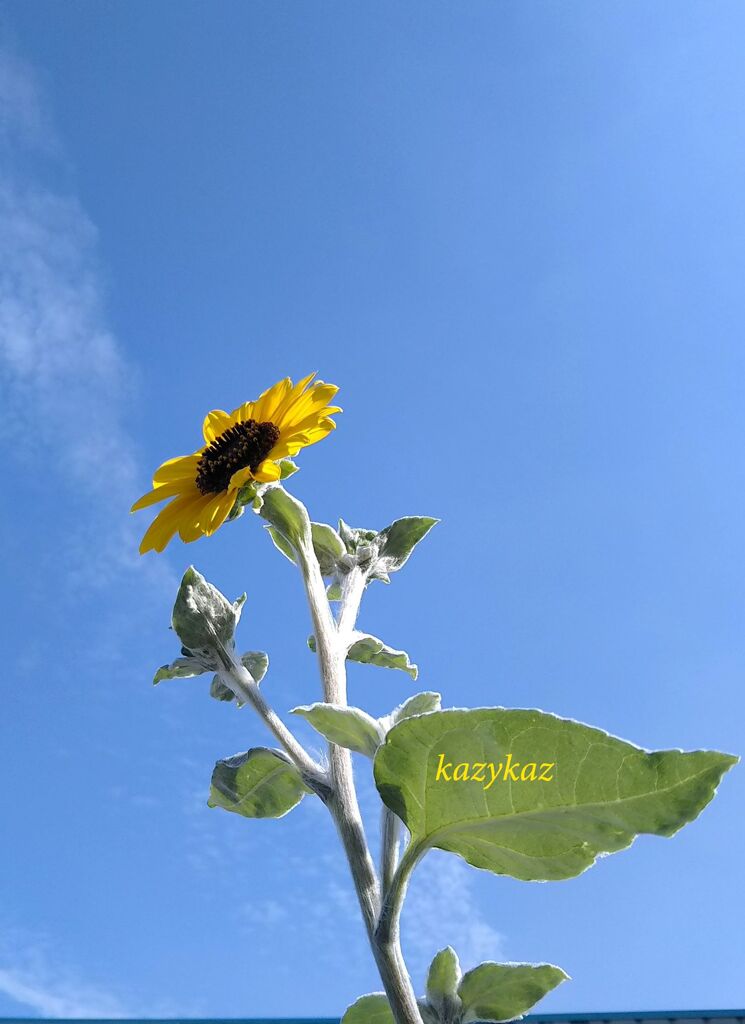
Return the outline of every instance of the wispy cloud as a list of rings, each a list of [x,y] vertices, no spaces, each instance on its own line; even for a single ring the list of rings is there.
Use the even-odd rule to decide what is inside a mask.
[[[164,560],[148,564],[137,555],[138,527],[126,515],[140,485],[135,446],[124,421],[138,394],[139,376],[107,324],[103,279],[96,257],[96,230],[76,197],[57,183],[69,177],[62,148],[47,114],[43,91],[32,68],[0,43],[0,386],[3,404],[0,439],[18,474],[42,482],[67,520],[64,534],[54,538],[56,578],[70,601],[78,589],[106,589],[128,572],[139,589],[160,599],[166,586],[170,597],[177,581]],[[66,963],[65,955],[45,941],[4,928],[0,933],[0,994],[37,1014],[58,1017],[133,1017],[137,1010],[106,989],[92,984]],[[29,643],[18,657],[17,666],[34,664],[36,645]],[[25,561],[29,577],[45,568]],[[112,630],[106,629],[107,649],[112,646]],[[91,647],[103,640],[92,636]]]
[[[96,229],[75,197],[42,183],[59,175],[44,173],[52,156],[58,162],[59,147],[44,111],[44,100],[32,70],[13,55],[0,51],[0,288],[0,380],[5,398],[0,436],[24,472],[39,474],[56,490],[58,503],[73,495],[84,500],[86,513],[69,517],[78,524],[66,537],[69,583],[105,587],[124,570],[146,573],[171,587],[175,582],[164,560],[146,564],[137,554],[138,525],[129,520],[126,511],[141,487],[133,441],[124,424],[126,412],[134,406],[140,381],[138,368],[128,361],[107,323],[102,278],[96,256]],[[96,543],[90,544],[91,529],[95,531]]]
[[[44,1016],[63,1018],[107,1017],[120,1018],[133,1016],[117,996],[82,980],[76,972],[60,964],[60,956],[51,954],[49,943],[37,937],[6,932],[0,942],[0,993],[19,1005]]]
[[[480,909],[477,892],[478,876],[465,862],[451,854],[433,850],[417,869],[412,880],[402,918],[402,932],[404,949],[413,974],[418,981],[424,981],[430,963],[436,952],[449,944],[455,949],[465,970],[485,960],[498,960],[503,957],[504,938],[487,920]]]

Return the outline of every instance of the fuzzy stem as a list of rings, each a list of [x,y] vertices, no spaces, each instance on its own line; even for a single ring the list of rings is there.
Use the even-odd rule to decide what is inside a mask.
[[[305,749],[266,701],[260,691],[259,686],[245,667],[235,658],[234,654],[217,641],[219,645],[217,649],[222,666],[218,671],[221,681],[242,701],[252,706],[281,745],[307,784],[324,799],[329,791],[329,783],[325,772],[321,765],[314,761]]]
[[[425,851],[422,847],[415,844],[409,844],[403,855],[385,895],[376,930],[376,939],[380,942],[385,943],[398,940],[401,911],[411,873]]]
[[[398,863],[400,838],[400,820],[395,813],[385,806],[381,815],[381,876],[383,895],[384,900],[391,886]]]
[[[404,964],[397,930],[380,940],[377,934],[377,923],[380,910],[380,885],[366,839],[354,784],[350,751],[335,744],[329,744],[331,795],[326,802],[334,819],[347,857],[371,947],[396,1024],[422,1024],[412,985]],[[312,617],[325,702],[347,706],[346,679],[346,656],[366,582],[364,573],[356,566],[344,577],[339,615],[335,623],[331,613],[320,569],[311,544],[307,542],[298,546],[298,557]]]

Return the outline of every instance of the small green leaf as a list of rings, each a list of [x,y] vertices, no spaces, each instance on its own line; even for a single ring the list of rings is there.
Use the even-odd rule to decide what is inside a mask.
[[[379,533],[377,538],[378,548],[378,556],[375,566],[375,573],[388,573],[397,571],[405,564],[415,547],[439,520],[431,517],[405,517],[394,522]]]
[[[248,751],[217,762],[212,777],[208,806],[218,807],[252,818],[280,818],[297,805],[308,790],[304,784],[298,771],[281,751],[264,748],[253,748]]]
[[[268,670],[269,660],[268,653],[261,651],[249,651],[244,653],[240,656],[240,660],[243,665],[248,671],[256,683],[260,683]]]
[[[698,816],[712,798],[723,775],[739,758],[714,751],[666,751],[648,752],[597,729],[536,710],[490,709],[440,711],[405,719],[392,728],[375,756],[375,781],[384,802],[405,822],[420,853],[434,846],[457,854],[476,867],[524,880],[553,880],[574,877],[589,867],[602,855],[627,848],[639,833],[670,836]]]
[[[223,682],[218,674],[215,674],[211,682],[210,689],[210,696],[219,701],[228,702],[235,701],[238,707],[244,706],[245,702],[238,698],[236,694]]]
[[[339,534],[331,526],[321,523],[311,522],[311,531],[313,547],[323,576],[330,576],[335,573],[339,559],[346,554],[345,546]]]
[[[454,950],[449,946],[436,954],[429,969],[426,987],[426,993],[428,1002],[442,1019],[456,1019],[460,1006],[460,1000],[458,994],[458,988],[461,978],[461,971],[458,958]]]
[[[416,680],[418,673],[418,667],[410,661],[407,653],[387,646],[379,639],[368,634],[355,633],[356,639],[349,648],[347,656],[349,660],[365,664],[370,664],[386,668],[401,670],[409,674],[412,680]]]
[[[356,548],[356,531],[347,525],[344,520],[339,519],[338,528],[338,532],[344,544],[347,551],[351,554],[355,552]]]
[[[370,664],[385,668],[398,669],[406,672],[415,680],[418,674],[418,666],[410,662],[407,653],[389,647],[377,638],[360,632],[356,632],[352,635],[357,638],[348,649],[347,659],[353,661],[364,664]],[[311,651],[316,652],[316,641],[314,635],[310,635],[306,641]]]
[[[342,592],[341,587],[338,581],[334,580],[329,585],[326,591],[327,597],[329,601],[339,601],[342,597]]]
[[[310,542],[310,521],[304,505],[278,484],[267,485],[261,496],[263,501],[259,514],[264,518],[289,541],[291,545],[295,547],[306,545]]]
[[[441,708],[441,695],[435,692],[425,691],[411,697],[395,709],[391,714],[392,724],[396,724],[404,719],[418,715],[440,710]]]
[[[157,684],[166,679],[183,678],[195,677],[210,670],[198,659],[190,657],[177,658],[170,665],[165,665],[158,669],[153,679],[153,683]]]
[[[304,718],[322,735],[331,742],[349,749],[372,757],[382,741],[383,736],[376,720],[360,709],[352,707],[343,707],[327,703],[316,703],[311,705],[297,707],[290,712]]]
[[[280,480],[284,480],[293,475],[300,469],[291,458],[284,458],[278,463],[280,470]]]
[[[232,643],[234,632],[240,618],[241,609],[245,599],[245,594],[235,602],[231,602],[190,565],[183,577],[172,613],[172,626],[184,646],[192,650],[203,648],[213,649],[219,645],[227,647]]]
[[[265,652],[257,651],[249,651],[241,655],[240,661],[252,676],[254,682],[259,683],[263,678],[268,668],[269,660],[268,656]],[[213,678],[210,689],[210,696],[220,701],[230,702],[235,701],[238,707],[244,706],[245,702],[238,698],[231,688],[223,682],[217,673]]]
[[[338,532],[345,546],[346,550],[349,554],[358,554],[361,546],[371,546],[376,540],[378,535],[376,531],[363,528],[352,528],[341,519],[339,519]]]
[[[466,973],[460,984],[458,992],[463,1005],[462,1024],[474,1022],[500,1022],[514,1020],[529,1010],[548,993],[569,977],[562,969],[548,964],[502,964],[487,962]]]
[[[382,992],[361,997],[347,1009],[340,1024],[396,1024],[387,999]]]

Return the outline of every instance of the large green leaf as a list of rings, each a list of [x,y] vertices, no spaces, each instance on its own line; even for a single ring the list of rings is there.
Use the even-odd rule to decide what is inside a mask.
[[[589,726],[539,711],[498,709],[446,710],[406,719],[392,729],[375,757],[375,780],[383,801],[405,822],[412,835],[412,854],[434,846],[460,855],[474,866],[523,880],[565,879],[582,873],[599,855],[627,848],[639,832],[669,837],[697,816],[712,798],[722,776],[739,758],[711,751],[646,751]]]
[[[308,790],[304,784],[298,771],[281,751],[265,748],[253,748],[248,751],[217,762],[212,777],[208,806],[218,807],[252,818],[280,818],[297,805]]]
[[[347,1009],[340,1024],[396,1024],[387,999],[382,992],[361,997]]]
[[[561,968],[546,964],[501,964],[489,962],[482,964],[465,974],[460,984],[458,991],[462,1004],[462,1024],[473,1022],[499,1022],[513,1020],[530,1010],[539,1000],[569,977]]]
[[[344,707],[322,702],[294,708],[291,713],[304,717],[318,732],[331,742],[349,749],[373,757],[383,738],[383,733],[377,721],[361,709],[352,707]]]

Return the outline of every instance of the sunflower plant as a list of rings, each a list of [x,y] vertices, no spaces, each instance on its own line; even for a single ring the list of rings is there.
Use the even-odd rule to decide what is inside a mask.
[[[432,960],[423,994],[418,998],[402,956],[399,922],[410,876],[431,848],[449,851],[481,870],[526,881],[555,881],[577,876],[602,857],[630,846],[638,834],[671,836],[696,817],[711,800],[722,777],[738,758],[715,751],[645,750],[598,729],[535,709],[443,709],[439,692],[412,693],[381,719],[347,703],[347,661],[398,670],[408,686],[418,674],[407,653],[356,627],[365,590],[376,581],[390,582],[438,520],[408,515],[379,530],[315,522],[283,483],[297,469],[292,458],[333,431],[339,407],[331,404],[338,389],[310,376],[294,384],[287,378],[231,412],[212,410],[203,422],[203,445],[193,453],[167,460],[154,472],[152,489],[132,505],[132,512],[167,501],[144,535],[139,551],[163,551],[177,533],[185,544],[210,535],[249,508],[263,519],[274,546],[298,568],[307,599],[313,632],[307,643],[318,661],[322,699],[292,709],[328,743],[323,755],[307,749],[267,701],[260,687],[269,659],[261,650],[238,653],[236,634],[245,595],[232,602],[190,565],[183,577],[172,613],[172,626],[181,643],[180,657],[157,670],[154,681],[211,673],[210,696],[235,706],[249,705],[262,719],[276,746],[255,747],[215,763],[207,804],[247,818],[282,818],[304,799],[320,800],[334,819],[357,895],[364,926],[384,991],[363,996],[345,1011],[342,1024],[460,1024],[517,1019],[569,976],[560,967],[545,963],[483,963],[462,974],[456,951],[447,946]],[[381,800],[379,855],[374,858],[360,812],[353,773],[352,751],[367,759]]]

